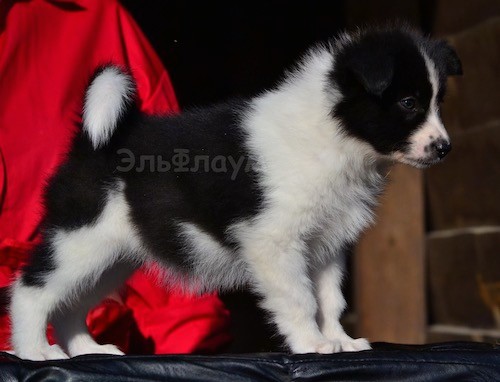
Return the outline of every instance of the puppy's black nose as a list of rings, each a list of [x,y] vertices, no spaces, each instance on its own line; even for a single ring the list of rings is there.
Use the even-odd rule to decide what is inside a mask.
[[[438,140],[432,145],[436,152],[439,158],[440,159],[444,158],[451,150],[451,144],[449,141],[443,140]]]

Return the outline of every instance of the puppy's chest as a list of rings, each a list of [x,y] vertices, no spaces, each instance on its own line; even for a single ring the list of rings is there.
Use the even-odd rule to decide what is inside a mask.
[[[336,252],[347,244],[355,242],[358,238],[361,232],[373,222],[374,212],[378,197],[383,187],[383,183],[376,174],[366,174],[367,176],[354,180],[347,178],[341,179],[331,183],[325,192],[316,194],[315,205],[310,233],[308,242],[310,247],[314,252],[320,249],[330,252]]]

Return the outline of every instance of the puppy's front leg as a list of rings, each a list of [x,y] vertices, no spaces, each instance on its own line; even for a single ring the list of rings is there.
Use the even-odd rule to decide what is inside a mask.
[[[334,342],[336,351],[357,351],[370,349],[371,347],[368,341],[364,338],[354,339],[346,334],[339,321],[341,315],[346,305],[341,288],[342,277],[344,272],[345,262],[343,254],[339,254],[333,257],[327,265],[322,265],[315,270],[314,275],[318,299],[320,306],[318,317],[322,333],[330,340]]]
[[[246,253],[247,260],[250,266],[254,281],[254,286],[263,298],[262,306],[271,313],[280,333],[285,337],[287,344],[294,353],[308,353],[312,352],[329,353],[336,351],[334,343],[323,336],[316,322],[317,304],[313,291],[312,283],[308,275],[306,260],[303,254],[304,244],[299,242],[284,243],[267,239],[263,240],[255,240]]]

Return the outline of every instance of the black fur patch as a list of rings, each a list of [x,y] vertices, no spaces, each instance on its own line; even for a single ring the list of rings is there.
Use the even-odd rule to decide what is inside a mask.
[[[338,86],[343,100],[333,108],[332,115],[340,119],[346,132],[369,143],[381,154],[387,154],[399,150],[404,150],[407,138],[424,122],[432,96],[432,89],[424,59],[415,40],[411,34],[399,31],[382,31],[368,34],[349,44],[337,55],[335,67],[330,75],[331,81]],[[409,113],[401,108],[398,101],[407,96],[415,97],[419,103],[416,112]]]
[[[48,242],[51,237],[52,229],[61,228],[68,230],[75,229],[90,224],[96,220],[102,211],[105,203],[105,197],[107,190],[114,182],[113,170],[106,158],[106,153],[103,149],[95,151],[87,137],[80,131],[75,137],[72,146],[63,163],[48,183],[45,191],[44,202],[46,213],[42,222],[43,242],[33,252],[30,264],[24,269],[23,282],[29,286],[43,285],[45,275],[55,268],[52,257],[52,250]]]
[[[84,131],[77,134],[65,161],[50,181],[46,191],[45,202],[47,211],[43,226],[46,232],[54,228],[72,230],[93,223],[103,211],[108,191],[121,181],[125,184],[125,195],[130,207],[131,218],[151,254],[184,272],[189,272],[184,239],[179,236],[178,223],[191,222],[230,248],[236,245],[226,233],[228,225],[257,213],[261,198],[256,176],[244,145],[244,133],[239,125],[242,114],[247,106],[244,101],[237,101],[165,117],[151,117],[140,114],[135,107],[130,107],[111,139],[102,149],[94,150]],[[27,285],[43,285],[44,275],[54,268],[48,241],[50,235],[45,234],[43,244],[34,252],[30,266],[25,268],[23,279]],[[173,165],[180,149],[188,152],[189,163],[180,169],[172,166],[167,172],[160,169],[158,158]],[[126,150],[134,156],[135,166],[127,171],[120,171],[124,164],[119,150]],[[241,164],[237,172],[231,165],[230,159]],[[217,156],[219,166],[213,167],[213,161]],[[140,170],[141,161],[148,165]],[[225,169],[221,166],[222,160],[225,164]]]
[[[52,250],[46,240],[46,236],[44,236],[44,242],[36,246],[32,254],[29,262],[23,269],[22,277],[21,279],[24,285],[29,286],[40,286],[44,285],[46,275],[55,269],[55,265],[52,256]]]
[[[178,116],[147,118],[133,126],[129,126],[130,131],[125,140],[116,146],[116,149],[125,148],[133,152],[136,162],[140,157],[161,158],[173,165],[169,172],[159,172],[156,165],[153,172],[146,170],[140,173],[133,169],[121,175],[125,181],[127,199],[131,207],[131,216],[147,246],[156,254],[180,267],[185,268],[185,250],[183,240],[179,240],[178,222],[192,222],[227,246],[235,246],[231,239],[226,233],[228,226],[236,221],[256,214],[260,204],[261,193],[257,185],[256,173],[248,166],[250,159],[244,145],[244,134],[239,126],[241,115],[246,106],[244,101],[239,101],[186,112]],[[190,162],[181,167],[175,166],[180,150]],[[242,166],[236,173],[228,159],[242,162]],[[226,171],[221,167],[223,161],[226,165]],[[200,161],[200,166],[196,167],[196,161]]]
[[[432,40],[420,39],[421,45],[425,51],[435,64],[439,78],[439,90],[437,98],[439,102],[442,102],[446,91],[447,76],[461,75],[463,74],[462,65],[454,49],[444,40]]]

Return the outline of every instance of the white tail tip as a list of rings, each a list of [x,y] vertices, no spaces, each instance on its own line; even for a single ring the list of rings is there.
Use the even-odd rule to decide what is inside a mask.
[[[84,103],[83,114],[83,128],[91,140],[94,149],[97,149],[107,143],[113,134],[119,119],[126,110],[127,105],[134,93],[135,89],[133,80],[130,75],[123,72],[118,68],[113,66],[108,66],[101,71],[92,81],[87,89]]]

